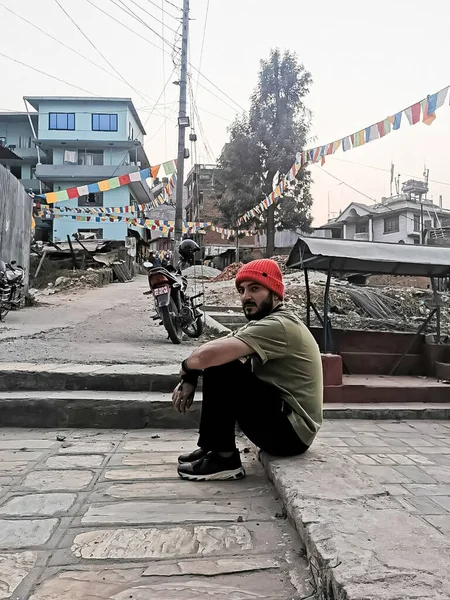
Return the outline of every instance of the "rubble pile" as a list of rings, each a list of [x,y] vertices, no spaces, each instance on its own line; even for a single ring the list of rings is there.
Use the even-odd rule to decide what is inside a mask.
[[[431,290],[412,288],[358,286],[334,280],[330,288],[329,305],[329,313],[333,328],[415,332],[434,307],[433,295]],[[286,304],[300,313],[304,319],[306,312],[306,291],[304,286],[294,284],[287,287],[286,294]],[[449,307],[450,294],[440,294],[442,302],[441,311],[441,328],[443,333],[450,334],[450,311]],[[312,300],[320,313],[323,313],[323,299],[325,287],[321,281],[310,286]],[[311,317],[313,324],[319,325],[319,321],[312,310]],[[433,318],[427,331],[434,331],[436,322]]]
[[[233,280],[236,276],[236,275],[239,270],[244,264],[240,262],[238,263],[232,263],[225,268],[218,276],[211,280],[212,282],[227,281]]]
[[[271,259],[275,261],[278,265],[279,266],[282,273],[290,272],[291,270],[286,268],[286,264],[288,259],[288,255],[275,255],[277,256],[272,256]]]
[[[215,278],[222,274],[221,270],[205,265],[193,265],[182,271],[183,275],[185,275],[190,278],[203,279],[210,279]]]

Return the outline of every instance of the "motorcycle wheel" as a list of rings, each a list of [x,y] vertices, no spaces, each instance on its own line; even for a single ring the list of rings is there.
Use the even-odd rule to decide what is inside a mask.
[[[204,330],[204,323],[203,316],[199,316],[193,324],[185,328],[184,331],[189,337],[193,338],[197,338],[201,336]]]
[[[4,320],[9,311],[9,309],[2,305],[1,307],[0,305],[0,322]]]
[[[180,344],[182,340],[182,332],[181,328],[177,322],[177,317],[178,311],[174,300],[171,298],[169,306],[166,306],[159,308],[163,324],[168,334],[171,341],[175,344]]]

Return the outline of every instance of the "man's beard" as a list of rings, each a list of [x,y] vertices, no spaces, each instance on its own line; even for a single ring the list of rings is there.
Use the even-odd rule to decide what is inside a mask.
[[[243,308],[245,316],[248,320],[260,320],[267,316],[272,312],[273,308],[273,292],[270,292],[267,298],[260,303],[257,310],[251,313],[247,313],[246,307],[255,307],[256,303],[249,301],[243,302]]]

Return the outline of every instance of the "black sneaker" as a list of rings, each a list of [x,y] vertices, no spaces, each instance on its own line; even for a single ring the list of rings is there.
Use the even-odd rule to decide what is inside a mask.
[[[178,465],[178,473],[181,478],[193,481],[231,480],[242,479],[245,475],[245,471],[241,462],[239,452],[236,450],[231,457],[225,458],[214,452],[209,452],[203,457],[194,462],[182,463]]]
[[[197,448],[197,449],[190,453],[183,454],[178,457],[178,463],[190,463],[200,459],[206,456],[206,455],[209,451],[205,449],[201,448]]]

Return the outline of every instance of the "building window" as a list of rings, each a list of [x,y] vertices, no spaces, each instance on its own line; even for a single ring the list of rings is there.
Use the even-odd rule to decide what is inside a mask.
[[[431,228],[432,226],[432,221],[428,219],[424,221],[424,229],[426,230]]]
[[[49,130],[75,130],[75,113],[49,113]]]
[[[368,229],[369,225],[368,222],[357,222],[355,228],[355,233],[368,233]]]
[[[118,131],[118,114],[92,114],[92,131]]]
[[[87,149],[84,151],[78,151],[78,165],[87,166],[102,166],[104,163],[103,159],[104,155],[103,150],[91,150]]]
[[[90,193],[86,195],[80,196],[78,199],[78,207],[99,207],[103,206],[103,192],[98,192],[96,193]]]
[[[392,233],[399,232],[399,216],[394,216],[396,217],[386,218],[384,220],[384,233]]]
[[[337,239],[341,239],[342,237],[342,229],[332,228],[331,233],[332,231],[332,236],[330,237]]]
[[[31,148],[32,146],[32,140],[31,136],[26,137],[20,136],[19,137],[19,142],[18,146],[20,149]]]
[[[420,220],[420,215],[414,215],[414,219],[413,230],[415,232],[420,232],[421,228],[421,223],[420,225],[421,218]]]

